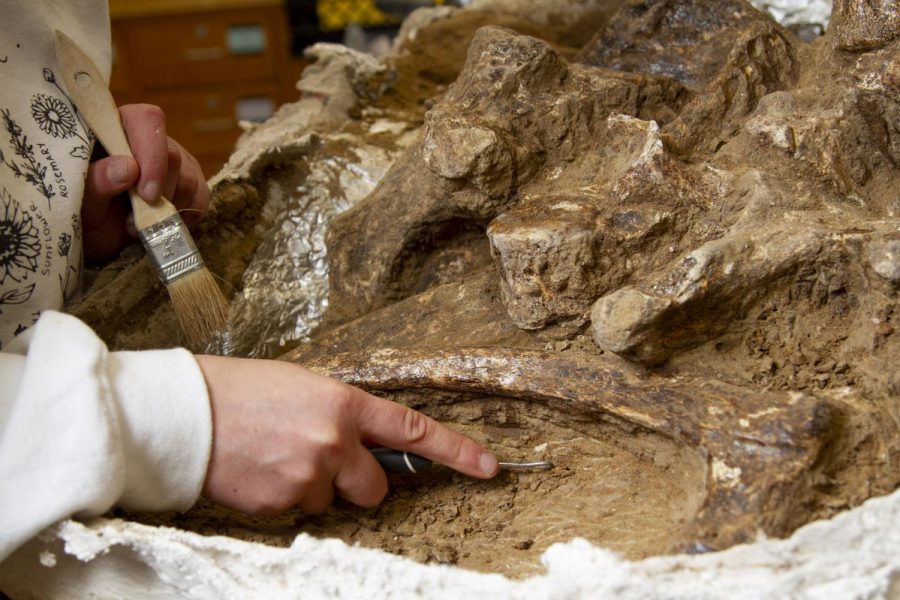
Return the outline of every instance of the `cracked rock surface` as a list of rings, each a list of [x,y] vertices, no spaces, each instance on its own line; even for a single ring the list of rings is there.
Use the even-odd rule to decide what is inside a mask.
[[[439,470],[421,482],[397,482],[384,507],[371,514],[340,504],[320,518],[294,514],[275,520],[247,520],[206,505],[184,516],[139,517],[145,521],[287,545],[300,530],[381,548],[418,559],[506,573],[528,573],[548,545],[578,535],[634,558],[681,551],[714,551],[764,535],[776,537],[895,489],[900,483],[900,306],[900,197],[897,190],[900,155],[900,52],[894,2],[839,0],[827,35],[806,43],[742,0],[630,0],[605,3],[577,24],[542,13],[531,21],[511,13],[443,9],[408,20],[394,55],[377,67],[361,60],[332,108],[299,120],[283,151],[250,153],[240,172],[216,181],[217,210],[199,241],[202,254],[239,289],[260,283],[240,276],[253,260],[265,267],[268,257],[254,254],[303,211],[285,211],[277,193],[303,184],[320,198],[352,198],[328,215],[322,286],[328,308],[302,337],[292,319],[245,321],[255,355],[281,355],[429,413],[513,457],[555,460],[562,467],[546,475],[519,475],[481,486]],[[163,297],[142,261],[101,272],[101,285],[75,309],[118,348],[176,343]],[[328,157],[339,155],[343,165],[366,165],[359,148],[378,148],[380,158],[365,194],[338,195],[343,180]],[[293,293],[259,302],[293,316],[307,299],[298,285]]]

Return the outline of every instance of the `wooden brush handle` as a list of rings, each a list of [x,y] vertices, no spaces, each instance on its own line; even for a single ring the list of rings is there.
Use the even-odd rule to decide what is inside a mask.
[[[133,157],[121,120],[118,109],[105,80],[92,60],[70,38],[60,31],[56,31],[56,54],[66,88],[74,104],[105,149],[110,155],[128,156]],[[142,230],[169,217],[177,212],[174,206],[162,196],[157,204],[152,205],[146,202],[132,187],[129,192],[137,230]]]

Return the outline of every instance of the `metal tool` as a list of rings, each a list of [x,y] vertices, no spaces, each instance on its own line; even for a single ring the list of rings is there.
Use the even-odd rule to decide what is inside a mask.
[[[385,471],[391,473],[421,473],[429,470],[433,464],[431,460],[413,453],[387,448],[375,448],[370,450]],[[542,471],[552,469],[554,464],[544,461],[536,461],[534,462],[499,462],[499,468],[503,470],[528,471]]]

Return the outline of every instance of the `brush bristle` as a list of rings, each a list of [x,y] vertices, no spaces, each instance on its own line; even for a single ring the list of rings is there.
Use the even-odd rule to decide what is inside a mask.
[[[228,314],[228,304],[223,294],[208,269],[204,267],[184,276],[169,284],[167,288],[179,323],[191,349],[201,349],[203,344],[211,339],[212,334],[224,327]]]

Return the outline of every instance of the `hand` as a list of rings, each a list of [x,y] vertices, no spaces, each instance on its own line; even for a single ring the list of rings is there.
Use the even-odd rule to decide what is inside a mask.
[[[119,110],[134,157],[116,156],[102,158],[91,163],[87,175],[84,199],[81,212],[85,255],[88,259],[101,259],[113,256],[136,236],[128,198],[121,195],[133,185],[147,202],[155,204],[163,194],[179,209],[186,224],[193,225],[204,219],[209,203],[209,190],[199,164],[196,159],[166,133],[165,116],[161,109],[151,104],[123,105]]]
[[[386,475],[364,443],[368,443],[413,452],[476,478],[492,478],[498,471],[497,459],[477,443],[418,412],[287,362],[207,356],[196,356],[208,386],[213,417],[213,446],[203,494],[219,503],[249,513],[273,514],[297,505],[306,513],[320,512],[329,506],[335,493],[355,504],[368,508],[379,504],[387,492]]]

